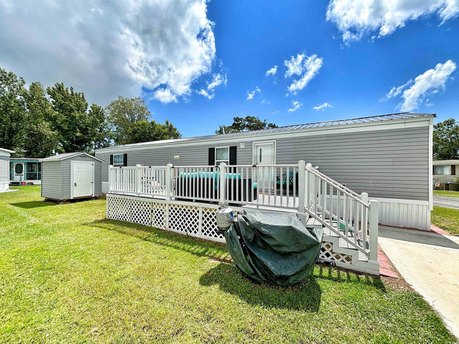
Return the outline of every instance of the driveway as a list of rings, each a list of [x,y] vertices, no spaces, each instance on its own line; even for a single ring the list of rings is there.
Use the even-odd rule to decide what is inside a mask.
[[[433,196],[433,202],[435,206],[445,207],[448,208],[459,209],[459,198],[451,197],[437,196]]]
[[[380,226],[380,232],[379,244],[383,250],[406,281],[431,304],[442,317],[445,323],[459,340],[459,237],[441,235],[431,232],[402,229]]]

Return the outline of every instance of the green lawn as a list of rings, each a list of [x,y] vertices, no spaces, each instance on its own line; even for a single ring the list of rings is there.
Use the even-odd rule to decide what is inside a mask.
[[[441,196],[448,197],[459,198],[459,191],[455,191],[439,190],[433,190],[433,194],[436,196]]]
[[[294,343],[391,342],[406,343],[413,342],[436,343],[455,342],[436,314],[420,296],[401,283],[316,267],[311,277],[301,285],[287,290],[252,284],[233,267],[224,246],[190,239],[175,234],[124,223],[104,220],[105,200],[100,200],[58,205],[42,202],[37,187],[22,187],[17,192],[0,194],[0,342],[62,342],[116,342],[227,342]]]
[[[435,206],[432,213],[432,223],[441,228],[449,232],[453,235],[459,236],[459,209],[453,209]]]

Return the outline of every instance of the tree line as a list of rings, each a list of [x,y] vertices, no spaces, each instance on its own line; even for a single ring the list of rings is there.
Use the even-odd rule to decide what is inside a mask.
[[[115,145],[168,139],[181,138],[180,132],[169,120],[164,123],[158,123],[150,119],[151,114],[142,98],[127,98],[119,97],[113,101],[105,108],[94,103],[89,105],[83,93],[66,86],[61,82],[45,89],[40,82],[33,82],[27,85],[24,79],[0,67],[0,147],[16,151],[15,156],[41,158],[59,153],[83,151],[90,152],[95,149]]]

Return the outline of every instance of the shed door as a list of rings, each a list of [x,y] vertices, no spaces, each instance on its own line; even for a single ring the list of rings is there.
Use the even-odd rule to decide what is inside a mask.
[[[72,192],[71,194],[71,198],[86,197],[90,197],[94,196],[94,162],[84,161],[71,161],[71,188]]]

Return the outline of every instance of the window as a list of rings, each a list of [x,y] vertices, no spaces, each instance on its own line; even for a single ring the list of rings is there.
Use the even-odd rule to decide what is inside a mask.
[[[21,175],[23,172],[23,164],[19,163],[15,165],[15,172],[17,175]]]
[[[228,165],[229,165],[229,147],[218,147],[216,148],[215,149],[215,164],[218,165],[223,162],[224,163]]]
[[[451,175],[451,167],[450,165],[447,165],[443,166],[434,166],[434,175]]]
[[[116,166],[123,166],[124,164],[124,154],[114,154],[113,157],[113,165]]]

